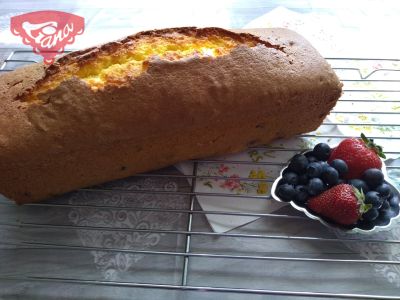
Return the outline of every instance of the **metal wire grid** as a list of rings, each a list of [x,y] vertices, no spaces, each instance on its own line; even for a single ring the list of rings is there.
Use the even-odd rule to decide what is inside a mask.
[[[150,177],[185,178],[192,182],[190,191],[168,191],[109,189],[101,189],[91,188],[81,189],[87,192],[102,192],[139,193],[181,195],[189,196],[189,209],[178,209],[143,207],[79,204],[69,204],[54,202],[27,204],[34,207],[81,208],[111,208],[119,210],[130,209],[141,211],[164,213],[180,213],[187,214],[187,223],[186,230],[147,229],[106,227],[51,224],[42,224],[23,222],[13,224],[1,222],[0,226],[7,226],[23,228],[48,228],[98,230],[147,233],[159,233],[185,236],[185,242],[184,251],[139,250],[127,249],[63,245],[55,243],[33,243],[29,242],[17,243],[2,242],[3,245],[17,248],[85,250],[94,250],[152,255],[177,256],[184,258],[181,273],[181,284],[168,284],[91,280],[85,280],[69,278],[36,277],[34,276],[18,277],[0,275],[0,280],[15,280],[95,285],[197,291],[207,291],[211,292],[306,297],[368,299],[400,299],[400,295],[386,296],[348,293],[309,292],[210,286],[200,286],[188,284],[190,260],[194,257],[244,260],[313,262],[359,264],[400,265],[400,261],[394,260],[344,259],[300,257],[288,257],[210,253],[191,252],[191,237],[197,236],[232,237],[252,239],[317,241],[327,243],[334,242],[400,244],[400,240],[361,239],[355,238],[329,238],[305,236],[268,235],[261,232],[255,234],[229,233],[223,233],[196,231],[191,228],[194,215],[226,215],[271,218],[281,218],[290,220],[306,218],[302,216],[270,213],[217,211],[201,210],[195,208],[195,202],[196,196],[250,198],[269,199],[265,196],[195,192],[197,179],[227,179],[223,176],[202,176],[197,174],[199,164],[206,163],[222,163],[281,166],[286,163],[228,161],[206,159],[202,160],[193,160],[194,166],[192,175],[154,173],[140,174],[135,177]],[[346,62],[345,66],[333,66],[337,72],[357,72],[360,78],[358,80],[342,78],[343,83],[356,82],[374,82],[395,84],[395,87],[378,89],[344,89],[344,93],[351,92],[363,93],[380,92],[396,95],[389,100],[378,100],[363,96],[356,100],[343,97],[338,102],[356,102],[361,104],[368,102],[400,103],[400,83],[400,79],[370,79],[372,75],[376,75],[380,72],[390,72],[394,74],[400,74],[400,68],[391,68],[379,67],[365,74],[361,71],[359,67],[349,66],[349,62],[354,63],[362,61],[385,62],[400,62],[400,59],[326,58],[336,65],[340,62]],[[12,70],[17,66],[36,62],[37,60],[17,57],[33,56],[30,50],[14,50],[1,66],[0,72],[7,72]],[[388,123],[358,122],[354,123],[324,122],[323,126],[341,126],[346,125],[379,127],[384,126],[400,127],[400,123]],[[343,136],[333,135],[305,134],[301,137],[332,138],[343,138]],[[303,149],[285,149],[260,146],[252,149],[265,149],[277,151],[298,151]],[[394,112],[356,111],[366,115],[383,114],[398,115]],[[267,179],[238,178],[243,181],[272,181]],[[334,110],[331,114],[349,114],[355,112]],[[386,153],[400,155],[400,151],[392,149]],[[386,136],[371,136],[375,139],[386,139]],[[400,168],[396,166],[388,166],[388,170]],[[396,136],[391,139],[399,140],[400,136]],[[13,205],[8,202],[3,205]]]

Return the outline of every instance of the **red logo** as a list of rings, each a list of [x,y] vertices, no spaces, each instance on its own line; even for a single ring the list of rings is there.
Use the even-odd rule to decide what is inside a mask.
[[[67,44],[72,44],[75,40],[75,36],[84,33],[84,18],[73,14],[57,11],[37,11],[16,16],[11,18],[11,32],[17,36],[21,36],[24,44],[32,46],[34,52],[42,56],[46,64],[51,64],[54,60],[56,55],[62,53]]]

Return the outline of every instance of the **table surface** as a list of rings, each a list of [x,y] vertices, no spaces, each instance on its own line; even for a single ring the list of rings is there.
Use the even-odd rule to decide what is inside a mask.
[[[133,177],[118,183],[136,194],[80,191],[61,196],[53,206],[51,201],[41,205],[17,207],[0,198],[0,298],[5,299],[138,299],[213,299],[218,296],[227,299],[263,299],[267,296],[254,293],[227,292],[220,294],[215,292],[148,288],[140,284],[178,285],[182,283],[182,266],[187,266],[187,276],[184,280],[187,286],[206,286],[290,291],[276,299],[288,298],[291,291],[315,292],[393,296],[400,295],[399,254],[381,243],[352,241],[315,223],[300,217],[286,206],[276,214],[290,216],[286,218],[264,217],[221,236],[213,235],[209,225],[197,202],[190,196],[191,186],[188,179],[173,177]],[[400,15],[400,1],[203,1],[199,2],[161,1],[2,1],[0,6],[0,33],[8,30],[10,17],[30,11],[50,9],[71,12],[85,17],[86,23],[85,36],[76,47],[82,46],[146,29],[189,25],[240,28],[280,6],[302,14],[314,13],[318,15],[336,18],[344,30],[354,37],[354,44],[358,43],[357,34],[368,34],[369,28],[361,27],[358,20],[369,20],[374,29],[371,42],[383,39],[379,32],[387,34],[395,29]],[[21,47],[12,40],[0,40],[0,62],[8,57],[13,49]],[[150,253],[159,251],[186,254],[188,223],[192,232],[200,233],[191,235],[191,252],[200,254],[191,256],[187,265],[187,256]],[[400,242],[394,233],[378,235],[379,239],[394,239],[394,245]],[[399,47],[395,39],[386,35],[385,47]],[[173,167],[163,170],[165,174],[180,175]],[[245,259],[237,256],[261,256],[261,259]],[[148,194],[149,191],[173,192],[170,194]],[[375,53],[374,57],[385,55],[384,49]],[[203,257],[200,253],[212,253],[215,257]],[[232,255],[237,257],[225,259],[217,255]],[[131,282],[140,283],[137,287],[124,285]],[[350,53],[354,45],[350,42],[347,46]],[[200,213],[187,214],[191,208]],[[292,240],[278,237],[299,237]],[[400,230],[398,225],[395,232],[400,236]],[[374,264],[362,260],[375,260]],[[162,232],[175,230],[174,234]]]

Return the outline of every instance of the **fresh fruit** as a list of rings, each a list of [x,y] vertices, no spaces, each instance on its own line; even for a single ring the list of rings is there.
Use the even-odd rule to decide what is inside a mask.
[[[400,207],[398,206],[391,206],[391,209],[395,217],[396,216],[399,214]]]
[[[383,183],[384,179],[384,176],[380,169],[372,168],[370,169],[368,169],[364,172],[362,177],[365,182],[366,182],[370,189],[374,189]]]
[[[357,222],[356,227],[357,227],[364,230],[371,230],[375,226],[374,222],[365,220],[366,219],[361,219]]]
[[[379,193],[380,197],[381,197],[385,199],[389,198],[391,195],[391,189],[389,185],[385,183],[383,183],[376,188],[374,189]]]
[[[295,197],[295,201],[297,204],[304,205],[308,199],[309,197],[308,190],[307,192],[307,187],[303,185],[297,185],[295,188],[296,193]]]
[[[365,194],[365,203],[367,204],[371,204],[373,208],[377,208],[378,209],[382,206],[383,200],[379,195],[379,193],[375,191],[369,191],[369,192]]]
[[[291,160],[289,164],[288,169],[298,174],[302,174],[306,169],[308,165],[308,160],[306,156],[302,154],[296,154]]]
[[[368,186],[363,180],[359,179],[350,179],[348,183],[353,186],[359,190],[361,190],[365,193],[366,193],[370,190]]]
[[[284,182],[285,182],[292,185],[296,185],[298,182],[298,175],[296,173],[292,172],[289,171],[284,174],[283,175]]]
[[[308,192],[311,196],[315,196],[318,195],[326,189],[322,180],[318,178],[311,178],[308,184]]]
[[[283,184],[278,186],[277,191],[277,195],[284,201],[290,201],[294,199],[296,192],[293,186],[289,184],[285,183]]]
[[[398,215],[400,211],[400,199],[398,193],[388,182],[384,181],[384,176],[381,170],[382,164],[379,156],[384,157],[381,147],[374,144],[362,134],[360,139],[352,138],[343,140],[336,148],[332,149],[325,143],[318,143],[312,151],[294,155],[290,161],[288,166],[283,172],[276,189],[276,195],[283,201],[287,202],[291,201],[302,207],[307,207],[310,211],[340,225],[352,225],[346,228],[356,227],[366,230],[370,230],[377,226],[386,226],[393,217]]]
[[[345,175],[348,171],[348,167],[345,161],[341,159],[335,159],[330,162],[330,166],[337,170],[340,176],[341,177]]]
[[[298,176],[298,184],[303,185],[307,185],[308,183],[309,178],[308,178],[307,174],[302,174]]]
[[[362,215],[362,218],[367,221],[373,221],[379,216],[379,212],[376,208],[372,208],[370,209]]]
[[[309,164],[306,170],[307,174],[309,178],[317,178],[321,176],[322,172],[322,165],[318,162],[313,162]]]
[[[318,143],[314,148],[312,152],[315,157],[319,160],[326,161],[329,157],[331,153],[331,149],[329,145],[325,143]]]
[[[351,225],[356,223],[359,219],[361,215],[368,211],[372,206],[364,203],[364,197],[363,193],[348,184],[340,184],[342,185],[337,185],[308,200],[307,205],[311,210],[318,214],[336,222],[337,223],[343,225]]]
[[[330,186],[337,184],[339,178],[339,174],[337,170],[332,167],[327,167],[322,173],[321,177],[324,183]]]
[[[392,217],[396,216],[395,215],[391,210],[383,210],[382,212],[381,210],[379,215],[375,220],[375,225],[381,226],[385,226],[389,224]]]
[[[321,164],[322,168],[322,172],[323,172],[329,167],[331,166],[327,163],[328,162],[322,161],[318,162]]]
[[[368,169],[374,168],[381,169],[382,163],[379,157],[386,158],[382,151],[382,147],[375,145],[371,139],[367,139],[364,134],[361,134],[361,138],[348,138],[343,140],[337,147],[333,149],[328,161],[330,163],[336,159],[341,159],[346,162],[348,168],[348,172],[344,176],[345,179],[361,178],[364,172]]]
[[[399,207],[399,201],[400,203],[399,199],[400,200],[398,195],[392,195],[394,196],[390,197],[388,201],[390,205],[392,208],[395,207]]]
[[[383,200],[382,203],[382,204],[380,208],[381,212],[383,210],[387,210],[391,208],[389,202],[387,200]]]
[[[318,160],[315,156],[311,155],[306,155],[307,158],[309,163],[318,162]]]

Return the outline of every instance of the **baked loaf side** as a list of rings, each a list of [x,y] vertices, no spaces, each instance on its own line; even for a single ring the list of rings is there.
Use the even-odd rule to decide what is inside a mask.
[[[49,66],[37,64],[21,68],[0,77],[0,193],[20,203],[36,201],[79,188],[163,167],[184,160],[237,152],[251,145],[265,144],[277,138],[284,138],[316,129],[335,104],[341,93],[341,83],[328,64],[309,43],[296,33],[283,29],[267,29],[250,34],[233,32],[217,28],[173,28],[139,33],[116,42],[68,54]]]

